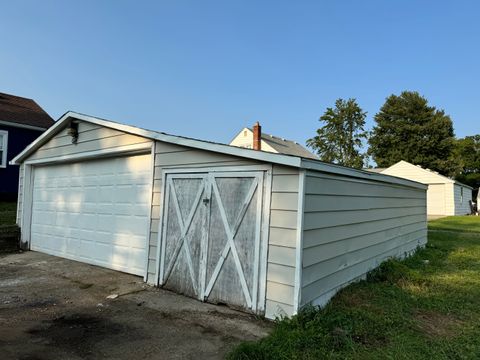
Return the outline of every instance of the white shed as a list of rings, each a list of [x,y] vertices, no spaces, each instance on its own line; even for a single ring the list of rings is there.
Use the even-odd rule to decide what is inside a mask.
[[[23,245],[33,250],[143,276],[145,281],[209,302],[224,303],[272,318],[279,315],[293,315],[304,303],[324,304],[334,293],[347,284],[360,278],[388,257],[403,257],[426,243],[426,186],[412,181],[333,165],[310,159],[245,149],[146,130],[72,112],[68,112],[53,126],[12,161],[21,166],[17,221],[21,228]]]
[[[432,216],[441,215],[449,216],[452,215],[464,215],[470,213],[470,206],[469,201],[472,200],[472,192],[473,188],[428,169],[426,169],[403,160],[385,169],[381,169],[380,173],[388,175],[395,176],[415,181],[428,185],[427,196],[427,214]]]

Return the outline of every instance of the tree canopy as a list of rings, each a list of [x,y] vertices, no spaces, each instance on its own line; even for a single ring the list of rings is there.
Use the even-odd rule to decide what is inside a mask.
[[[455,142],[453,126],[451,119],[443,110],[438,110],[433,106],[429,106],[428,101],[417,92],[405,91],[398,95],[392,95],[387,98],[384,104],[374,118],[376,122],[369,140],[369,153],[379,167],[388,167],[399,161],[403,160],[435,170],[448,176],[454,175],[459,169],[458,162],[454,157]]]
[[[456,145],[456,155],[461,166],[461,173],[455,178],[459,181],[476,188],[480,187],[480,135],[476,135],[472,136],[468,136],[457,140]]]
[[[360,108],[355,99],[337,99],[334,108],[328,107],[319,120],[323,125],[317,131],[317,135],[307,141],[307,145],[313,149],[319,156],[322,161],[333,163],[349,167],[362,168],[365,156],[361,151],[362,140],[367,138],[367,133],[364,129],[365,123],[366,113]]]

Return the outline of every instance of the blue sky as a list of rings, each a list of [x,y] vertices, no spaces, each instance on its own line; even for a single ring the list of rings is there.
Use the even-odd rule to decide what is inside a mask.
[[[473,1],[385,1],[338,1],[50,1],[2,1],[0,15],[1,44],[0,63],[0,91],[33,98],[55,118],[71,110],[164,132],[226,143],[243,127],[260,120],[266,132],[303,142],[316,133],[319,116],[340,97],[354,97],[368,113],[368,127],[373,126],[373,117],[388,95],[406,90],[417,90],[433,104],[451,114],[457,136],[480,134],[480,122],[478,116],[480,73],[480,3]]]

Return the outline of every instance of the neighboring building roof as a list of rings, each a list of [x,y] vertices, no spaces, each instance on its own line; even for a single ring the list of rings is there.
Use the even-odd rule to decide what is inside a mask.
[[[261,139],[273,148],[278,151],[278,153],[297,156],[318,160],[318,157],[312,153],[295,141],[289,140],[271,135],[270,134],[262,133]]]
[[[207,141],[172,135],[161,132],[148,130],[103,119],[75,112],[69,111],[62,116],[58,121],[28,146],[18,155],[10,161],[10,164],[20,164],[46,142],[67,126],[73,120],[78,120],[92,123],[150,139],[198,149],[263,161],[269,163],[294,167],[304,169],[373,180],[388,183],[398,184],[426,190],[427,186],[418,182],[382,174],[377,174],[357,169],[349,168],[308,158],[303,158],[299,156],[287,155],[250,149]]]
[[[473,188],[456,180],[452,179],[437,172],[427,168],[423,168],[422,166],[413,164],[403,160],[402,160],[387,168],[365,169],[368,171],[379,173],[384,173],[390,171],[395,168],[399,166],[408,166],[415,169],[428,174],[428,175],[433,177],[437,179],[441,183],[454,183],[468,188],[473,189]],[[417,181],[427,184],[434,182],[428,181],[424,181],[419,180]],[[389,174],[388,175],[395,176],[397,175]]]
[[[46,129],[53,125],[55,122],[34,100],[0,92],[0,122],[5,123],[10,123],[38,128],[42,129]]]
[[[261,141],[268,145],[261,149],[266,151],[288,155],[298,156],[304,158],[308,158],[318,160],[317,156],[295,141],[275,136],[262,132],[261,137]],[[249,135],[253,135],[253,130],[250,128],[245,128],[240,131],[230,143],[230,145],[245,147],[244,144],[235,143],[238,138],[244,131],[248,131]],[[241,142],[242,140],[238,141]]]
[[[367,171],[375,173],[380,173],[385,170],[387,169],[385,168],[364,168],[365,171]]]

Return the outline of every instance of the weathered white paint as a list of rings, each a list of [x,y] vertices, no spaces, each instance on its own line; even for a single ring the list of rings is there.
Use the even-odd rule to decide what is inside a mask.
[[[207,301],[222,302],[250,309],[255,312],[264,310],[265,286],[259,286],[259,278],[264,278],[265,267],[260,265],[261,241],[261,229],[264,172],[219,171],[206,173],[176,173],[172,170],[165,174],[166,184],[164,209],[165,215],[162,222],[160,284],[179,292]],[[257,299],[261,299],[262,305],[258,306]],[[180,257],[182,249],[185,253]]]
[[[284,196],[297,199],[298,187],[298,169],[274,165],[270,175],[268,172],[271,167],[263,167],[267,175],[265,184],[271,183],[270,190],[265,192],[264,212],[268,212],[265,232],[269,240],[261,256],[267,269],[259,274],[266,280],[259,279],[260,285],[265,284],[267,289],[263,303],[259,297],[258,311],[262,311],[262,305],[266,316],[272,318],[278,315],[291,315],[293,307],[293,296],[287,303],[283,303],[276,298],[277,292],[269,291],[273,288],[267,283],[275,283],[274,289],[283,288],[286,293],[293,293],[294,280],[287,283],[276,283],[276,279],[289,272],[293,273],[295,268],[295,256],[296,224],[297,210],[287,202],[276,202],[275,210],[270,210],[270,205],[274,197]],[[203,151],[173,144],[157,142],[156,153],[162,155],[156,161],[154,187],[153,208],[158,207],[158,211],[152,210],[152,218],[151,239],[157,239],[157,241],[150,240],[151,250],[160,255],[162,250],[156,245],[160,242],[161,235],[158,231],[160,216],[155,215],[161,213],[160,207],[162,196],[162,169],[177,172],[190,172],[194,169],[200,172],[205,170],[230,171],[246,171],[258,169],[260,163],[236,157],[226,157],[222,154],[218,155],[209,151]],[[156,261],[150,259],[148,269],[148,283],[157,284],[157,269],[161,267],[156,265]],[[294,219],[292,229],[286,229],[282,227],[286,225],[280,220],[285,217]],[[276,255],[286,254],[287,263],[283,263]],[[290,261],[287,254],[294,254]]]

